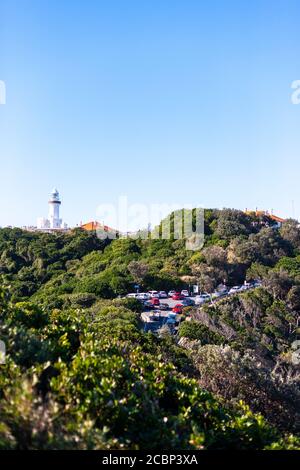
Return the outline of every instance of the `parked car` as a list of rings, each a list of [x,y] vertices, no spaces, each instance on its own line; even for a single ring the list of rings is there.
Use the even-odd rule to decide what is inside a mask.
[[[216,292],[219,292],[224,294],[224,295],[228,294],[228,289],[226,285],[225,284],[221,284],[216,288]]]
[[[176,312],[172,312],[171,314],[171,311],[168,315],[166,323],[168,324],[175,325],[176,321]]]
[[[229,294],[234,294],[242,291],[242,286],[234,286],[229,290]]]
[[[164,291],[160,291],[158,292],[159,298],[167,298],[168,296],[166,292]]]
[[[158,291],[152,290],[153,291],[149,291],[149,294],[151,298],[159,298],[159,295]]]
[[[249,285],[245,284],[241,286],[240,291],[245,291],[249,289],[250,289]]]
[[[128,298],[137,298],[138,294],[136,293],[130,293],[125,296]]]
[[[165,310],[163,311],[168,310],[169,310],[169,305],[165,303],[160,303],[159,308],[160,306],[160,310]]]
[[[168,293],[168,297],[172,297],[176,292],[175,290],[170,290]]]
[[[203,294],[197,295],[195,298],[195,305],[200,305],[211,300],[211,296],[209,294],[205,293]]]
[[[177,304],[172,308],[172,312],[177,314],[181,314],[182,313],[183,305],[181,304]]]
[[[137,299],[142,300],[149,300],[150,298],[150,294],[148,293],[138,293],[136,297]]]
[[[154,311],[149,315],[149,319],[152,321],[157,321],[157,322],[161,321],[161,319],[160,312],[156,312]]]
[[[220,298],[226,296],[228,293],[227,289],[225,290],[220,291],[218,290],[214,291],[211,296],[212,296],[213,299]]]
[[[188,290],[181,290],[181,295],[185,297],[189,297],[189,293]]]
[[[179,292],[175,292],[172,297],[173,300],[182,300],[184,298],[182,294]]]
[[[185,298],[182,301],[182,305],[185,306],[191,306],[195,305],[195,301],[193,299]]]
[[[149,301],[151,300],[146,300],[148,301],[143,301],[143,305],[146,310],[151,309],[153,308],[153,304]]]
[[[156,306],[156,305],[160,305],[160,302],[158,298],[154,297],[153,296],[150,300],[151,305]]]
[[[244,288],[245,287],[248,289],[253,288],[254,284],[253,282],[246,282],[245,280],[244,284]]]
[[[216,291],[214,291],[211,295],[212,299],[218,298],[222,296],[222,294],[220,292]]]

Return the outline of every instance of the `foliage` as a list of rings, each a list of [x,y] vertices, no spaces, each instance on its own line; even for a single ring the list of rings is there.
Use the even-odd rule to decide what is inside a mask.
[[[7,351],[6,364],[0,368],[0,449],[253,449],[299,449],[299,371],[293,363],[293,341],[299,339],[300,293],[299,226],[290,220],[279,231],[271,226],[271,221],[230,209],[213,210],[204,213],[205,246],[201,251],[190,252],[185,249],[185,240],[177,239],[174,229],[175,213],[170,216],[170,240],[133,239],[99,240],[95,234],[76,229],[66,234],[52,234],[0,228],[0,272],[3,278],[0,293],[0,338],[5,342]],[[245,278],[262,280],[262,287],[190,310],[191,321],[182,321],[176,338],[166,328],[157,335],[143,332],[140,321],[141,303],[135,299],[123,298],[138,282],[143,290],[187,289],[189,283],[198,282],[202,289],[210,291],[224,281],[230,284],[243,282]]]
[[[220,335],[217,334],[212,331],[206,326],[198,322],[194,321],[185,321],[180,325],[179,332],[179,336],[187,338],[193,340],[199,340],[203,344],[221,344],[224,342],[224,338]]]

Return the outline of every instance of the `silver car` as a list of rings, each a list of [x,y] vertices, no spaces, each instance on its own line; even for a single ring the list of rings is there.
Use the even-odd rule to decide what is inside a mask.
[[[205,293],[204,294],[198,295],[195,298],[195,305],[200,305],[204,303],[209,302],[211,300],[211,296],[209,294]]]

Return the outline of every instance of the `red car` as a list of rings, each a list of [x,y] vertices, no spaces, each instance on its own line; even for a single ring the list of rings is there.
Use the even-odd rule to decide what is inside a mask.
[[[150,302],[153,306],[157,305],[160,305],[160,303],[159,299],[154,297],[155,298],[152,298],[151,297]]]
[[[181,300],[185,297],[180,294],[182,293],[177,292],[172,296],[173,301],[174,300]]]
[[[172,311],[173,313],[180,314],[182,313],[182,308],[184,307],[180,304],[176,304],[173,308]]]

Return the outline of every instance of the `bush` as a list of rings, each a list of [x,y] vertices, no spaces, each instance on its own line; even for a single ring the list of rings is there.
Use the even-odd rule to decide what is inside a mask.
[[[221,344],[225,342],[225,339],[221,336],[212,331],[206,326],[198,322],[194,321],[185,321],[180,324],[179,331],[179,337],[185,337],[192,340],[199,340],[203,344]]]

